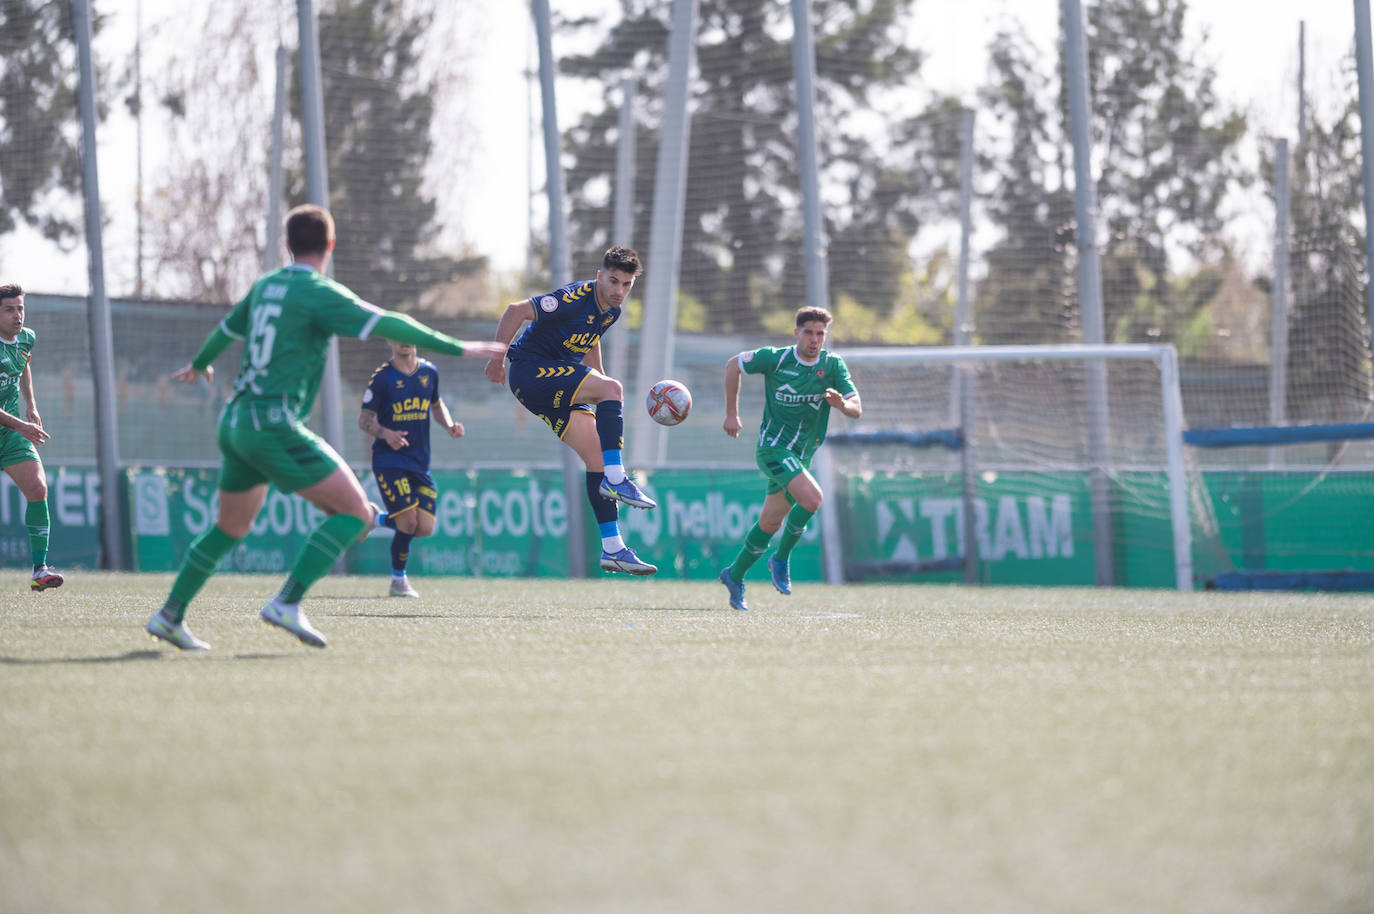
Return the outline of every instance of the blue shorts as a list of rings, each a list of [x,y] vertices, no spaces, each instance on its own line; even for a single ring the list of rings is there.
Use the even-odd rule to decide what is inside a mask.
[[[508,368],[508,383],[517,400],[528,410],[541,418],[561,440],[568,429],[571,414],[575,411],[595,413],[591,404],[577,404],[573,402],[578,390],[591,369],[584,364],[563,361],[522,359],[518,361],[512,360]]]
[[[374,474],[387,514],[395,515],[413,507],[434,517],[436,508],[437,492],[431,474],[389,467],[374,468]]]

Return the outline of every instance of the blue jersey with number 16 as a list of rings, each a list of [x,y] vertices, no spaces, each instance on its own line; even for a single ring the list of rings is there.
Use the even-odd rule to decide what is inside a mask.
[[[382,438],[374,439],[372,446],[372,464],[374,469],[391,468],[428,473],[431,459],[430,429],[432,404],[439,399],[439,379],[436,367],[429,360],[421,359],[415,371],[407,375],[388,360],[375,370],[362,399],[362,408],[376,413],[379,424],[386,428],[403,431],[407,434],[408,446],[396,451]]]

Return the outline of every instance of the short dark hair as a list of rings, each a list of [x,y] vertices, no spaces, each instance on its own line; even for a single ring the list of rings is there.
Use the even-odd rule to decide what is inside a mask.
[[[630,248],[622,246],[612,246],[605,254],[601,268],[608,270],[612,269],[621,271],[637,277],[642,273],[643,269],[637,252]]]
[[[286,220],[286,236],[288,249],[295,255],[306,255],[324,252],[335,238],[335,229],[334,220],[328,210],[321,206],[313,204],[303,204],[292,209],[288,214]]]
[[[18,283],[5,283],[0,285],[0,300],[6,299],[23,297],[25,293],[22,288]]]
[[[833,318],[832,314],[827,310],[821,307],[803,306],[796,311],[795,322],[796,328],[800,328],[807,323],[817,321],[821,322],[828,327]]]

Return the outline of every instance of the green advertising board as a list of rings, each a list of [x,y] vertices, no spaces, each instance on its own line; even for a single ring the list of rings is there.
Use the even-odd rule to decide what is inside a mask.
[[[94,568],[100,566],[101,552],[100,525],[101,521],[99,472],[94,468],[45,467],[48,484],[48,504],[50,519],[49,562],[59,568],[79,567]],[[0,471],[0,567],[26,567],[32,564],[25,517],[27,502],[8,474]]]
[[[1205,480],[1217,525],[1193,525],[1193,557],[1198,579],[1231,566],[1248,570],[1374,570],[1374,514],[1363,508],[1374,489],[1370,473],[1251,470],[1206,473]],[[414,541],[409,566],[416,575],[566,576],[569,509],[559,469],[439,471],[435,536]],[[958,473],[841,473],[822,510],[833,514],[847,580],[961,582],[963,507]],[[986,583],[1091,586],[1095,581],[1089,484],[1086,474],[988,473],[979,478],[973,521],[979,554],[978,579]],[[765,483],[756,471],[666,471],[641,474],[640,482],[660,503],[655,510],[620,509],[624,540],[666,578],[710,580],[733,559],[761,506]],[[128,551],[135,571],[174,571],[192,540],[214,520],[216,472],[208,469],[138,468],[125,471],[131,526]],[[1161,473],[1137,472],[1112,476],[1113,524],[1117,580],[1121,586],[1174,587],[1172,540]],[[53,563],[64,568],[100,567],[100,484],[95,468],[48,467]],[[227,570],[284,574],[322,514],[299,497],[272,490],[249,538],[237,546],[222,566]],[[22,567],[30,563],[23,498],[8,476],[0,472],[0,566]],[[391,533],[383,528],[346,555],[346,570],[360,574],[387,574]],[[819,516],[794,552],[793,579],[814,582],[824,574]],[[588,577],[600,577],[598,530],[583,501]],[[369,473],[361,481],[373,500],[380,501]]]

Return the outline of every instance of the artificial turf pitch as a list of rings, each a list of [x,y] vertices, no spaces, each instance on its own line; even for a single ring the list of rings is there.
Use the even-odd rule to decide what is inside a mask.
[[[327,577],[304,604],[331,646],[310,650],[256,618],[277,577],[216,576],[193,606],[187,624],[215,650],[191,656],[146,639],[141,627],[170,587],[170,576],[73,572],[62,589],[30,595],[24,574],[0,571],[0,912],[826,912],[1353,912],[1374,910],[1374,596],[800,584],[791,598],[774,593],[761,572],[749,580],[750,613],[728,610],[721,584],[615,577],[589,581],[414,578],[421,600],[388,599],[385,578]]]

